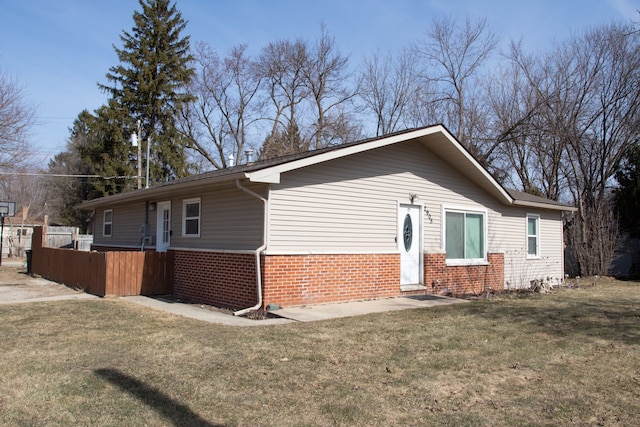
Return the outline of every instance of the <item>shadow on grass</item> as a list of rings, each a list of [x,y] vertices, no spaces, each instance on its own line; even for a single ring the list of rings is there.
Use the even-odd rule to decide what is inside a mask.
[[[510,322],[517,325],[525,331],[544,333],[560,337],[581,335],[585,338],[593,338],[611,341],[616,341],[631,345],[640,344],[640,307],[632,301],[622,299],[557,301],[557,303],[539,304],[540,300],[529,302],[525,299],[504,300],[491,304],[481,303],[461,304],[456,308],[471,315],[492,319],[498,322]]]
[[[139,400],[157,412],[162,416],[177,426],[224,427],[217,424],[213,424],[203,419],[185,405],[177,402],[162,392],[146,384],[115,369],[98,369],[94,371],[97,375],[110,382]]]

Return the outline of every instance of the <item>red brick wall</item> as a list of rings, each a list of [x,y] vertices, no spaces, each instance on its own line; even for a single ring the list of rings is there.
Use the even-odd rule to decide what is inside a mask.
[[[454,295],[473,294],[483,294],[490,287],[497,291],[502,289],[504,281],[504,254],[488,254],[488,265],[474,266],[446,266],[445,254],[424,254],[424,276],[426,289],[400,293],[400,256],[396,254],[346,254],[318,255],[267,255],[262,257],[263,299],[264,306],[271,303],[286,306],[351,301],[415,294],[450,293]],[[177,297],[222,307],[237,309],[253,306],[257,301],[255,277],[255,256],[251,254],[187,251],[175,251],[174,262],[174,293]]]
[[[255,255],[249,254],[189,251],[174,251],[174,295],[180,298],[226,308],[238,309],[253,306],[257,303],[256,284]]]
[[[264,258],[263,277],[264,304],[272,303],[284,306],[338,302],[395,296],[399,295],[400,259],[398,254],[336,254],[332,255],[269,255]]]
[[[504,283],[504,254],[500,253],[488,254],[488,265],[456,266],[446,266],[446,254],[443,253],[439,254],[424,254],[424,280],[427,287],[433,294],[448,293],[456,295],[481,294],[487,292],[490,286],[495,291],[499,291],[503,289]]]

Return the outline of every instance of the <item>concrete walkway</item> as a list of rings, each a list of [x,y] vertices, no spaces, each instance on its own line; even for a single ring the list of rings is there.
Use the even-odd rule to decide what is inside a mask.
[[[258,320],[242,317],[237,317],[227,312],[196,304],[187,304],[159,297],[130,296],[120,298],[124,301],[193,319],[230,326],[261,326],[278,325],[296,322],[308,322],[325,320],[398,310],[430,307],[465,302],[465,300],[439,296],[423,296],[388,298],[364,301],[291,307],[272,311],[269,318]],[[3,265],[0,269],[0,305],[34,302],[91,299],[100,298],[42,278],[34,278],[25,274],[21,264],[17,262],[7,262],[3,260]]]
[[[100,297],[84,293],[80,293],[64,295],[41,297],[31,297],[8,299],[5,298],[5,295],[0,292],[0,305],[37,302],[57,301],[66,300],[78,300],[97,299]]]
[[[0,305],[31,302],[55,301],[69,299],[95,299],[99,297],[87,294],[82,291],[73,289],[64,285],[50,281],[45,279],[32,277],[26,274],[24,266],[24,261],[8,260],[3,259],[0,269]]]
[[[258,326],[277,325],[295,322],[308,322],[355,316],[373,313],[410,309],[431,307],[466,302],[465,300],[446,297],[428,295],[430,296],[401,297],[331,304],[324,304],[285,308],[269,312],[276,317],[259,320],[255,320],[243,317],[237,317],[227,313],[214,311],[195,304],[178,303],[160,298],[137,296],[121,297],[123,300],[159,310],[198,320],[233,326]]]
[[[125,301],[141,305],[158,310],[197,320],[232,326],[260,326],[284,324],[293,322],[292,320],[283,318],[271,318],[260,320],[254,320],[243,317],[238,317],[228,313],[220,312],[203,307],[196,304],[186,304],[167,300],[160,298],[141,296],[129,296],[120,298]]]
[[[431,307],[466,302],[466,300],[459,299],[441,296],[425,295],[420,296],[387,298],[372,300],[331,304],[324,304],[285,308],[272,312],[276,315],[302,322],[324,320],[336,318],[356,316],[366,314],[400,310]]]

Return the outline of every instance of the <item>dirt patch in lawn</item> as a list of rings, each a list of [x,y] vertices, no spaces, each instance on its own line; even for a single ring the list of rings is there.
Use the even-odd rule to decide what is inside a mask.
[[[79,294],[84,292],[74,289],[67,286],[29,275],[24,264],[18,261],[4,262],[3,259],[3,264],[0,268],[0,303],[9,303],[27,300]]]

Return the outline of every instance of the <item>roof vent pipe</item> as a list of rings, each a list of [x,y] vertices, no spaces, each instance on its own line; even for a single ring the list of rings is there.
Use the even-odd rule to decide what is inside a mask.
[[[253,162],[253,160],[254,150],[247,150],[244,152],[246,160],[246,164],[252,164]]]
[[[234,167],[235,165],[234,160],[235,162],[235,158],[233,154],[230,154],[228,157],[228,167]]]

